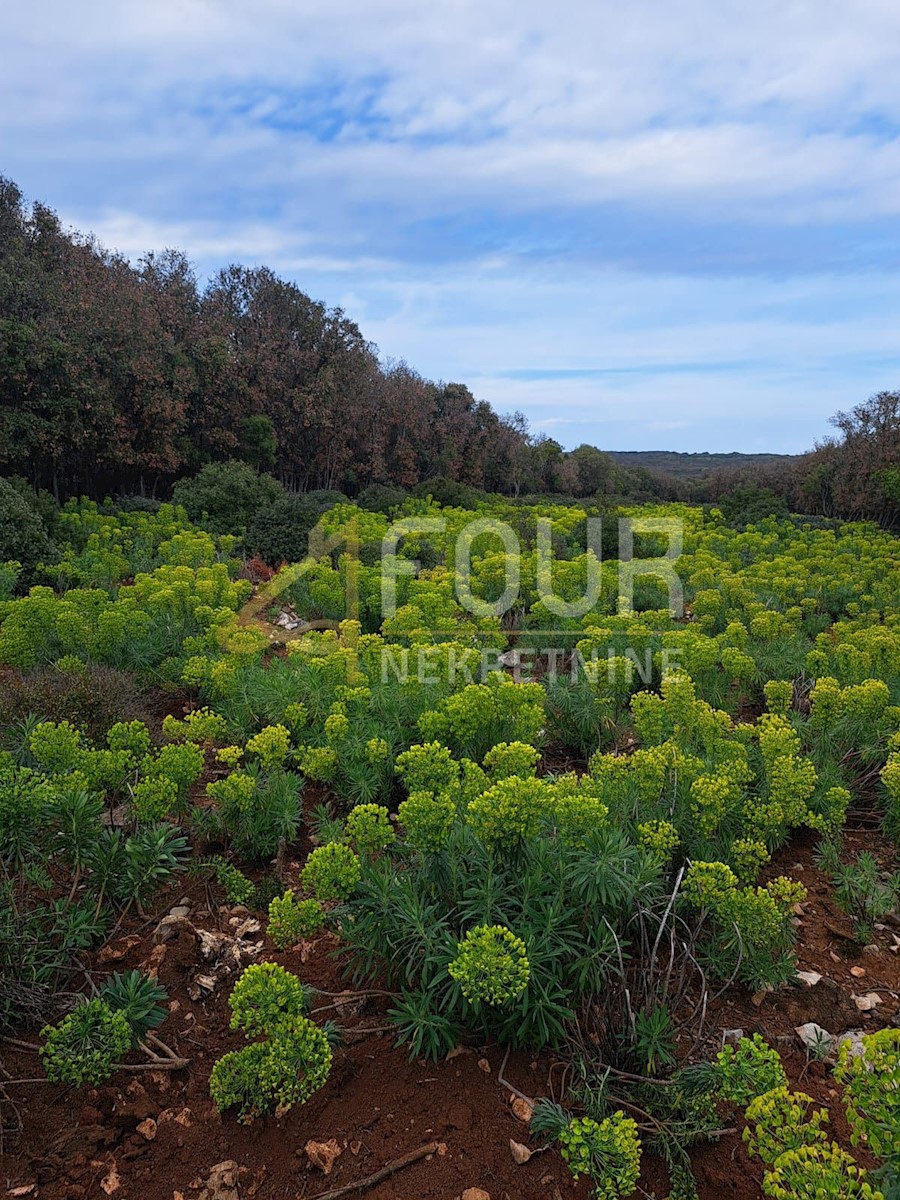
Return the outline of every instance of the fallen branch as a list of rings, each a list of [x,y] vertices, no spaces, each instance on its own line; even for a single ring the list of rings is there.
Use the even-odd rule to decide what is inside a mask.
[[[190,1060],[185,1058],[159,1058],[148,1062],[133,1064],[118,1063],[113,1071],[138,1072],[146,1070],[171,1071],[183,1069],[190,1065]]]
[[[350,1193],[372,1187],[404,1168],[438,1151],[438,1143],[431,1142],[392,1161],[375,1173],[361,1180],[324,1193],[312,1198],[312,1200],[335,1200]]]

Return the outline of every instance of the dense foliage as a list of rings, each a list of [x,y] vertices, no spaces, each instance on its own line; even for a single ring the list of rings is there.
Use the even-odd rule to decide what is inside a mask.
[[[739,531],[721,510],[675,505],[616,510],[615,516],[680,522],[684,612],[670,606],[665,580],[638,574],[630,599],[620,562],[596,560],[585,530],[592,506],[478,500],[468,509],[410,496],[382,511],[333,497],[317,519],[323,553],[254,587],[236,536],[216,529],[219,500],[213,487],[190,517],[180,504],[131,509],[70,500],[55,517],[54,543],[27,582],[0,599],[0,667],[11,682],[0,703],[0,1022],[43,1026],[46,1073],[63,1084],[99,1081],[156,1034],[167,998],[137,972],[110,977],[101,993],[65,1011],[79,957],[189,866],[230,902],[268,911],[268,940],[282,951],[327,932],[353,985],[391,991],[386,1020],[413,1057],[442,1057],[465,1038],[557,1052],[569,1060],[567,1105],[537,1116],[575,1174],[589,1174],[601,1196],[625,1196],[635,1187],[642,1149],[661,1153],[688,1196],[688,1148],[719,1129],[716,1103],[747,1109],[747,1148],[765,1163],[767,1195],[801,1197],[812,1173],[833,1194],[885,1195],[896,1168],[896,1037],[873,1034],[860,1058],[841,1057],[836,1072],[853,1134],[883,1162],[867,1177],[846,1151],[827,1141],[821,1115],[803,1093],[790,1092],[778,1054],[758,1037],[724,1048],[713,1064],[680,1063],[715,987],[778,988],[794,979],[795,910],[806,890],[770,862],[799,829],[808,831],[860,938],[867,938],[900,889],[900,879],[872,854],[847,862],[840,836],[851,804],[873,804],[894,838],[900,824],[900,564],[895,537],[871,524],[819,525],[770,516]],[[231,993],[232,1026],[249,1040],[216,1063],[210,1083],[215,1104],[247,1119],[302,1103],[327,1082],[335,1038],[310,1015],[310,988],[279,964],[259,963],[246,969]],[[503,544],[483,524],[462,548],[471,522],[504,521],[519,539],[518,590],[502,614],[487,605],[509,586]],[[128,692],[165,699],[164,716],[130,710]],[[638,552],[649,558],[663,551],[659,526],[644,525]],[[269,862],[275,885],[254,884],[246,872]],[[252,520],[254,472],[228,466],[251,490],[245,517]],[[274,623],[283,612],[305,618],[293,636]],[[414,522],[396,542],[388,536],[394,515]],[[468,592],[456,586],[462,558],[468,559]],[[555,549],[549,594],[543,552]],[[598,586],[590,604],[576,605],[592,579]]]

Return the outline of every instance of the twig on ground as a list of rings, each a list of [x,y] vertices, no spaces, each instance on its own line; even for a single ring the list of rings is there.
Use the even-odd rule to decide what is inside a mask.
[[[390,1162],[378,1171],[367,1177],[354,1183],[317,1195],[311,1200],[335,1200],[350,1193],[372,1187],[404,1168],[438,1151],[438,1143],[431,1142]]]

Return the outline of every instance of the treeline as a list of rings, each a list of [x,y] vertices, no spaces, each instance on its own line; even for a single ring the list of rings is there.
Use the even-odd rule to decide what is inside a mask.
[[[822,441],[810,452],[786,463],[714,472],[691,487],[688,498],[703,502],[723,503],[727,511],[743,512],[745,522],[762,515],[794,512],[831,518],[875,520],[887,529],[900,529],[900,392],[884,390],[846,412],[839,412],[830,420],[839,435]]]
[[[525,483],[529,445],[524,420],[501,418],[462,385],[431,383],[404,364],[382,367],[375,349],[340,309],[329,309],[265,268],[226,267],[201,289],[185,256],[175,251],[145,257],[136,267],[90,240],[65,232],[54,213],[38,203],[27,209],[16,185],[0,180],[0,471],[20,474],[57,496],[127,492],[163,495],[173,482],[210,461],[239,458],[273,472],[291,490],[339,487],[351,491],[384,481],[410,487],[429,475],[441,475],[492,491]]]
[[[226,267],[201,288],[183,253],[149,254],[135,265],[89,238],[64,230],[54,212],[38,203],[28,207],[16,185],[0,176],[0,475],[19,478],[61,501],[72,495],[168,497],[177,481],[209,464],[238,460],[275,477],[290,494],[334,490],[355,498],[372,487],[421,488],[448,495],[454,487],[515,496],[558,495],[632,501],[675,500],[714,502],[748,487],[773,498],[768,505],[829,516],[870,516],[890,526],[898,523],[898,395],[887,392],[835,419],[843,439],[824,443],[800,460],[714,472],[704,479],[688,479],[620,461],[587,444],[567,453],[551,438],[531,435],[523,415],[500,416],[462,384],[431,382],[404,363],[384,364],[356,325],[338,308],[329,308],[265,268]]]

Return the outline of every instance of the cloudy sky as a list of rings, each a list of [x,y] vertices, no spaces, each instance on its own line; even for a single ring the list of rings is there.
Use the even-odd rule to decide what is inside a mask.
[[[387,357],[404,358],[429,377],[462,381],[501,411],[518,410],[568,447],[586,441],[608,448],[801,451],[827,432],[827,416],[883,388],[900,387],[900,72],[900,7],[895,0],[564,0],[186,0],[30,0],[0,15],[0,170],[71,223],[130,255],[173,244],[188,251],[203,276],[229,261],[268,264],[320,300],[343,306]]]

